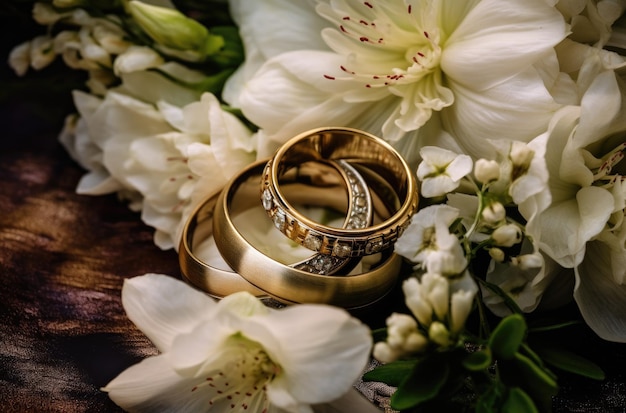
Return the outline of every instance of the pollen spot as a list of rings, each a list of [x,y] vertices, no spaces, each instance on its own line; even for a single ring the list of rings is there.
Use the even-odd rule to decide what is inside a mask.
[[[368,37],[364,36],[363,36],[358,39],[362,42],[369,42],[369,41]]]
[[[412,12],[412,5],[409,4],[407,8],[408,15],[409,14],[413,13]]]
[[[350,19],[350,17],[348,16],[346,16],[342,18],[342,20],[347,21],[351,20]]]
[[[373,5],[372,4],[368,2],[364,2],[364,5],[371,9],[373,9]]]
[[[425,31],[423,33],[426,38],[429,39],[430,37],[429,38],[429,33]]]
[[[342,32],[347,33],[348,33],[344,26],[342,25],[339,26],[339,27]]]
[[[333,76],[329,76],[331,75],[324,74],[324,76],[323,74],[324,78],[331,80],[335,80],[335,77]]]

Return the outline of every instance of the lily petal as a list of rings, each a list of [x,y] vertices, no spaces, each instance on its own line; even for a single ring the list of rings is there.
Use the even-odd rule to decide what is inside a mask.
[[[211,315],[216,305],[214,301],[203,293],[193,289],[182,282],[170,276],[158,274],[147,274],[143,276],[126,279],[122,291],[122,303],[130,320],[163,352],[169,349],[175,336],[189,332],[199,321]]]
[[[263,343],[269,355],[284,369],[283,374],[277,376],[268,387],[268,391],[282,392],[281,388],[301,403],[317,403],[333,400],[343,395],[357,379],[367,363],[372,344],[371,336],[368,328],[342,310],[325,305],[298,305],[274,312],[268,316],[251,321],[244,334],[248,337]],[[307,319],[306,324],[298,321]],[[343,369],[336,369],[339,364]],[[322,358],[325,363],[319,363]]]
[[[455,92],[455,104],[442,110],[443,126],[455,136],[464,153],[477,158],[493,159],[496,155],[491,147],[485,141],[494,139],[494,131],[498,131],[497,139],[527,142],[544,132],[554,114],[561,107],[554,100],[546,88],[540,75],[536,69],[531,67],[505,82],[479,93],[472,87],[467,87],[457,82],[451,86]]]
[[[561,265],[571,268],[580,264],[585,254],[585,247],[586,243],[601,232],[610,216],[613,209],[613,197],[609,191],[598,187],[585,187],[578,191],[575,198],[554,204],[541,214],[539,218],[542,230],[541,249]]]
[[[595,241],[588,244],[585,259],[575,270],[576,278],[574,297],[587,324],[603,339],[618,342],[626,342],[626,312],[624,312],[624,304],[626,300],[626,284],[619,284],[615,282],[611,266],[610,248],[602,242]]]
[[[472,9],[448,39],[442,57],[441,65],[446,75],[463,85],[480,91],[493,87],[523,71],[567,36],[567,26],[561,14],[553,7],[548,6],[544,0],[530,0],[522,2],[514,0],[483,0]],[[476,62],[470,66],[466,62]]]
[[[203,383],[204,378],[185,377],[180,375],[170,367],[167,354],[147,358],[125,370],[102,389],[109,393],[109,397],[118,405],[127,411],[140,412],[162,412],[173,413],[183,411],[203,411],[209,403],[210,393],[193,390]]]

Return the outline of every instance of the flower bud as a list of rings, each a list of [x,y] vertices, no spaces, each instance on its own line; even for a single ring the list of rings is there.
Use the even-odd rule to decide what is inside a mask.
[[[500,167],[498,162],[481,158],[475,162],[474,171],[475,176],[478,181],[485,184],[494,181],[498,179],[500,175]]]
[[[503,205],[499,202],[493,202],[484,208],[481,214],[483,219],[487,222],[491,224],[495,224],[502,221],[506,216],[506,211]]]
[[[499,248],[495,247],[489,249],[489,254],[493,260],[500,263],[504,261],[506,257],[505,253]]]
[[[440,322],[436,321],[430,325],[428,333],[430,341],[434,342],[439,345],[443,347],[447,347],[450,343],[450,335],[448,330],[444,324]]]
[[[52,63],[56,56],[56,53],[54,52],[53,39],[48,36],[44,35],[36,37],[31,41],[30,52],[30,64],[33,69],[39,70],[47,66]]]
[[[531,162],[534,155],[534,151],[528,147],[525,143],[517,141],[512,142],[511,150],[509,156],[513,164],[515,169],[521,170],[525,172],[528,168]]]
[[[520,269],[525,270],[537,268],[541,268],[544,263],[543,257],[538,253],[531,254],[526,254],[515,257],[512,257],[511,261],[513,265],[518,266]]]
[[[224,46],[224,39],[220,36],[214,36],[210,34],[207,28],[195,20],[188,18],[183,14],[177,10],[169,8],[154,6],[135,0],[128,4],[130,13],[142,29],[156,42],[166,47],[178,50],[186,51],[187,50],[196,51],[205,56],[214,53]]]
[[[26,74],[30,65],[30,55],[31,43],[29,40],[14,47],[11,51],[9,55],[8,64],[14,71],[18,76],[22,76]]]
[[[508,224],[498,227],[492,234],[492,238],[497,246],[510,247],[522,241],[522,233],[520,229],[517,225],[513,224]]]
[[[403,349],[408,352],[415,353],[424,351],[428,345],[428,339],[420,333],[416,331],[407,336],[403,346]]]
[[[373,357],[382,363],[389,363],[395,361],[400,356],[399,352],[391,347],[388,343],[384,342],[377,342],[373,348]]]

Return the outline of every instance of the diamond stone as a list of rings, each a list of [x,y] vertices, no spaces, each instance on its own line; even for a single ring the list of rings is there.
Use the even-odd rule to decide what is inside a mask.
[[[342,243],[338,241],[339,242],[336,242],[333,248],[333,254],[338,257],[349,257],[352,251],[352,247],[350,244]]]
[[[284,232],[286,223],[286,217],[284,212],[279,210],[278,209],[272,218],[275,226],[279,231]]]
[[[379,239],[370,240],[366,245],[365,249],[365,253],[369,255],[381,251],[381,250],[383,246],[383,242],[382,238],[377,238]]]
[[[265,210],[267,211],[271,209],[273,205],[273,198],[271,192],[267,188],[263,191],[262,196],[262,203]]]
[[[321,248],[322,244],[322,240],[320,237],[313,233],[309,232],[305,237],[303,241],[303,246],[311,250],[317,251]]]

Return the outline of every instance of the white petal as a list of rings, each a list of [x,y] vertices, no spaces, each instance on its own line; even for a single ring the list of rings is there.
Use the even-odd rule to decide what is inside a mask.
[[[576,269],[576,283],[574,297],[587,324],[602,338],[609,341],[626,342],[626,313],[623,308],[626,301],[626,284],[617,284],[614,280],[610,263],[610,250],[608,246],[598,241],[588,244],[587,253],[584,260]]]
[[[527,142],[544,132],[555,112],[560,107],[548,92],[542,79],[533,67],[511,79],[485,91],[477,92],[472,88],[455,83],[451,86],[455,93],[455,104],[441,112],[445,129],[451,132],[465,153],[475,158],[493,159],[495,155],[491,146],[486,144],[486,140],[499,139]],[[498,131],[497,136],[493,132]]]
[[[181,281],[170,276],[157,274],[148,274],[126,279],[122,291],[122,302],[129,319],[162,351],[169,349],[173,340],[176,336],[190,331],[200,320],[210,316],[216,305],[213,300],[204,294]]]
[[[243,332],[246,336],[263,344],[271,358],[283,368],[283,372],[268,386],[276,391],[281,388],[300,403],[321,403],[333,400],[344,394],[358,378],[367,362],[372,345],[371,336],[367,327],[344,311],[333,307],[321,305],[300,305],[273,312],[265,317],[255,319]]]
[[[147,358],[125,370],[109,383],[102,390],[108,392],[111,399],[118,405],[127,411],[138,412],[164,412],[173,413],[183,411],[202,411],[208,404],[212,393],[192,390],[204,381],[204,378],[185,377],[178,374],[170,367],[167,354]]]
[[[578,127],[576,131],[576,142],[578,147],[584,147],[613,132],[610,128],[614,127],[616,122],[625,123],[622,106],[622,96],[615,73],[611,71],[606,71],[596,77],[583,97],[581,103],[581,115]]]
[[[587,187],[579,190],[575,198],[553,205],[541,214],[540,219],[542,230],[541,247],[548,255],[563,266],[571,268],[579,264],[582,260],[585,253],[585,244],[595,236],[599,234],[606,224],[613,209],[613,199],[610,191],[597,187]]]
[[[234,106],[239,108],[239,95],[246,82],[250,80],[265,61],[282,53],[294,50],[315,49],[323,50],[327,48],[320,35],[322,28],[329,26],[327,22],[314,12],[314,1],[295,2],[288,0],[276,0],[251,2],[243,0],[229,0],[232,18],[237,22],[246,53],[246,58],[244,63],[226,83],[223,94],[225,101]],[[266,22],[260,26],[259,21]]]
[[[445,74],[458,82],[476,90],[485,90],[525,70],[536,60],[567,36],[567,27],[562,15],[552,7],[548,6],[544,0],[530,0],[522,2],[514,0],[483,0],[475,6],[451,35],[444,48],[441,65]]]
[[[114,73],[118,76],[122,73],[128,73],[137,71],[141,71],[157,67],[163,64],[164,62],[163,58],[151,48],[140,46],[131,46],[123,53],[116,58],[114,64]]]

